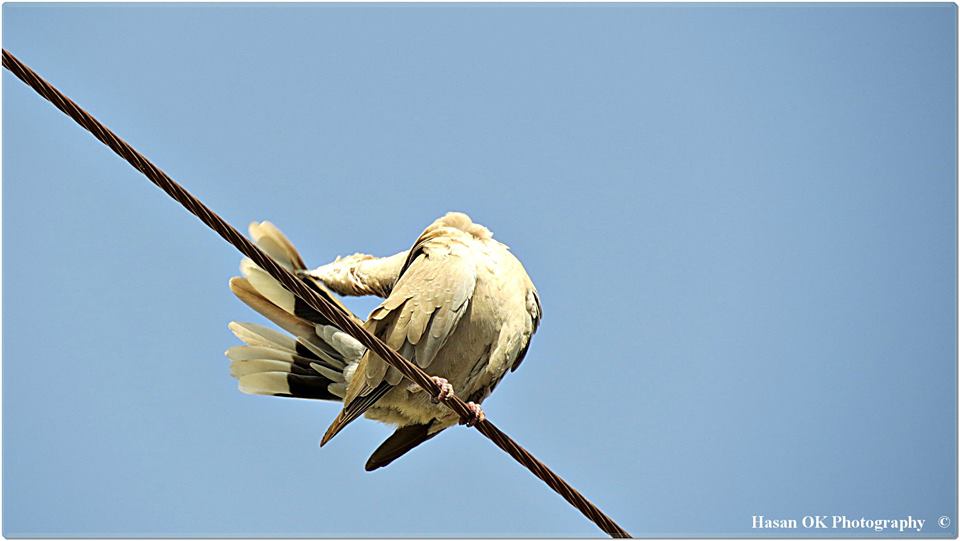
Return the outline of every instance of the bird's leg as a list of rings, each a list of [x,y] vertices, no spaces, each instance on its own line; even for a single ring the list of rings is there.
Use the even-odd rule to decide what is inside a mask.
[[[430,378],[440,389],[439,396],[431,399],[431,401],[435,404],[445,400],[454,394],[454,390],[452,384],[449,383],[447,379],[441,377],[433,376]]]
[[[485,414],[479,404],[477,404],[471,401],[466,403],[467,408],[469,409],[472,415],[471,418],[465,421],[461,419],[459,424],[464,424],[469,427],[473,427],[477,423],[485,420]]]

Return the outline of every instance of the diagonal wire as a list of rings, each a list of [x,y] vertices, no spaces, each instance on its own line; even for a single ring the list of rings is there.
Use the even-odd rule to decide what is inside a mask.
[[[278,264],[229,224],[118,136],[3,48],[2,65],[79,124],[143,174],[153,183],[169,195],[306,303],[326,317],[343,331],[352,336],[433,396],[438,397],[441,390],[424,371],[389,348],[386,344],[359,325],[350,316],[316,293],[300,279]],[[475,428],[524,466],[609,535],[616,538],[628,538],[629,534],[575,489],[489,421],[485,420],[475,424]],[[464,420],[471,419],[471,412],[460,398],[454,394],[443,402]]]

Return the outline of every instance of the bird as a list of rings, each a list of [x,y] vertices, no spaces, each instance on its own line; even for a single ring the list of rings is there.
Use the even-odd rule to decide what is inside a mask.
[[[230,290],[243,302],[278,326],[283,332],[255,323],[229,322],[229,327],[243,343],[225,351],[242,393],[342,402],[342,409],[322,437],[321,447],[361,415],[397,428],[370,456],[364,467],[369,472],[385,466],[442,431],[459,423],[470,426],[486,418],[480,404],[489,396],[508,371],[515,371],[524,359],[543,315],[539,294],[526,270],[506,245],[494,239],[491,231],[461,212],[448,212],[425,228],[410,248],[383,258],[358,252],[310,270],[290,240],[271,221],[251,222],[248,231],[257,246],[398,353],[426,371],[441,390],[437,399],[407,379],[397,370],[293,294],[247,257],[240,262],[241,277],[230,278]],[[349,310],[336,296],[375,296],[384,299],[363,322]],[[440,403],[455,393],[467,402],[471,417],[461,422],[457,414]]]

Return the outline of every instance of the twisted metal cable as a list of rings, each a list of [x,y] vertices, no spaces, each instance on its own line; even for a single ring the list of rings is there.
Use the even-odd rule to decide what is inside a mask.
[[[347,314],[315,292],[300,279],[281,266],[195,197],[118,136],[15,57],[4,49],[2,53],[2,65],[87,130],[222,237],[310,306],[383,359],[436,398],[441,391],[427,373],[388,347],[385,343],[358,324]],[[629,538],[629,534],[575,489],[489,421],[485,420],[474,424],[475,428],[524,466],[609,535],[616,538]],[[442,402],[466,421],[471,418],[471,412],[459,397],[453,395]]]

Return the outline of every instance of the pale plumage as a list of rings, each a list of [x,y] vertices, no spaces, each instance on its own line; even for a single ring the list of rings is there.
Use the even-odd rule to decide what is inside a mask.
[[[433,376],[447,379],[461,399],[480,404],[510,368],[519,366],[542,314],[536,290],[519,261],[484,228],[462,213],[450,213],[428,226],[410,250],[383,259],[356,253],[309,272],[284,235],[267,222],[250,227],[256,242],[291,270],[296,271],[330,299],[328,288],[343,295],[376,295],[386,298],[363,325],[372,333]],[[247,350],[228,352],[243,391],[297,397],[295,390],[343,397],[345,406],[324,437],[323,444],[359,415],[401,427],[371,456],[366,469],[381,467],[459,420],[455,414],[412,383],[402,381],[402,374],[331,325],[247,260],[240,266],[246,279],[234,279],[230,286],[243,301],[298,338],[231,323],[236,335],[248,343]]]

